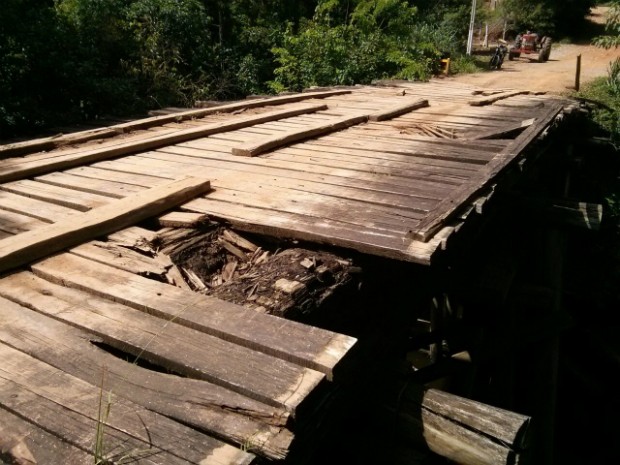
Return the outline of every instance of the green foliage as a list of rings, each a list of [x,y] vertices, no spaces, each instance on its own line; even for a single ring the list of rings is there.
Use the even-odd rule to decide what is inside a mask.
[[[605,31],[607,33],[594,39],[594,44],[604,48],[620,47],[620,0],[615,0],[609,3],[610,8],[607,15],[606,22],[606,27]]]
[[[566,36],[575,36],[585,24],[585,17],[595,4],[595,0],[542,0],[535,2],[528,0],[502,0],[500,7],[504,17],[520,32],[527,29],[534,30],[545,35],[553,35],[557,37]]]
[[[274,71],[275,79],[270,83],[272,90],[299,89],[310,86],[349,85],[357,83],[368,83],[374,79],[386,77],[396,77],[404,79],[427,79],[435,67],[440,53],[431,37],[431,28],[416,23],[416,8],[403,1],[395,0],[361,0],[350,2],[338,0],[322,0],[318,4],[314,18],[301,24],[298,32],[289,24],[283,35],[281,45],[272,49],[278,65]]]

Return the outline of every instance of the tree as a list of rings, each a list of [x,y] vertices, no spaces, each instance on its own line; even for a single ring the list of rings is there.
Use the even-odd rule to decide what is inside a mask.
[[[594,39],[595,45],[605,48],[620,47],[620,0],[615,0],[611,3],[607,14],[606,23],[606,29],[605,27],[606,34],[598,37]]]

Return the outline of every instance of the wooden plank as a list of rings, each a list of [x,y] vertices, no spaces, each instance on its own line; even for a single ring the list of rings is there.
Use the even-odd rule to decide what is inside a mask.
[[[291,131],[264,139],[258,142],[253,142],[232,148],[232,155],[252,157],[271,150],[288,145],[292,143],[344,129],[368,121],[368,115],[358,115],[353,117],[349,116],[337,120],[333,120],[327,123],[322,123],[296,131]]]
[[[28,216],[47,223],[51,223],[81,214],[78,210],[30,198],[0,190],[0,210],[4,210]]]
[[[468,103],[469,105],[474,106],[482,106],[489,105],[501,100],[509,98],[514,96],[521,95],[529,94],[531,91],[520,90],[515,91],[511,91],[505,92],[482,98],[471,100]]]
[[[28,216],[4,210],[0,210],[0,230],[12,234],[17,234],[47,225],[48,223]]]
[[[215,134],[234,130],[269,121],[287,118],[301,114],[319,111],[326,109],[327,105],[305,105],[291,109],[259,114],[218,123],[208,124],[202,127],[187,129],[161,135],[142,138],[126,143],[53,157],[48,159],[30,161],[26,158],[0,166],[0,182],[6,182],[78,166],[101,160],[153,149]]]
[[[93,455],[77,448],[42,429],[36,425],[28,422],[0,407],[0,456],[9,463],[18,465],[57,464],[93,465]]]
[[[339,363],[357,341],[353,338],[272,316],[255,313],[240,306],[207,296],[190,292],[138,276],[67,254],[63,254],[33,265],[33,270],[36,274],[65,285],[88,291],[97,295],[168,320],[174,317],[174,322],[249,348],[323,372],[331,378]]]
[[[478,192],[482,189],[513,161],[517,158],[526,147],[545,130],[550,123],[562,110],[562,104],[555,103],[537,118],[536,123],[530,126],[481,170],[478,176],[474,177],[455,190],[452,194],[441,202],[436,209],[431,211],[426,219],[422,220],[414,234],[414,238],[424,241],[428,241],[456,211],[461,206],[474,198]]]
[[[26,232],[14,237],[3,239],[0,245],[0,272],[24,265],[34,260],[79,243],[116,231],[182,203],[209,190],[211,186],[207,180],[196,178],[186,178],[136,194],[63,221]]]
[[[476,133],[467,138],[470,140],[498,139],[508,138],[517,134],[533,124],[535,120],[534,118],[529,118],[531,119],[524,120],[518,123]]]
[[[204,380],[276,407],[284,408],[296,416],[301,405],[324,378],[323,374],[253,350],[178,324],[174,314],[163,320],[127,306],[90,295],[83,291],[62,287],[27,273],[17,273],[0,280],[0,293],[8,299],[94,334],[108,345],[129,355],[134,360],[144,360],[184,376]],[[100,280],[98,286],[108,285],[106,281]],[[189,292],[196,301],[200,295]],[[178,289],[162,283],[171,290]]]
[[[116,181],[97,179],[74,175],[69,173],[55,172],[35,178],[39,182],[49,184],[60,187],[68,188],[83,192],[116,198],[121,198],[143,190],[143,187]]]
[[[374,122],[388,120],[404,114],[409,113],[414,110],[421,108],[428,107],[429,103],[427,99],[419,99],[412,102],[405,103],[392,108],[386,109],[373,113],[369,115],[369,120]]]
[[[105,138],[139,129],[143,129],[155,126],[161,126],[167,123],[182,121],[187,119],[200,118],[208,115],[220,113],[231,113],[239,110],[292,103],[310,99],[321,99],[351,93],[351,90],[331,90],[322,92],[315,92],[267,98],[253,101],[245,101],[228,104],[224,104],[204,109],[196,109],[118,124],[109,127],[79,132],[71,134],[54,136],[6,145],[0,145],[0,158],[12,157],[42,151],[48,151],[65,145],[84,142],[95,139]]]
[[[74,377],[5,345],[0,343],[0,397],[4,408],[47,431],[51,431],[73,445],[85,451],[91,451],[97,432],[98,421],[103,416],[108,417],[102,422],[103,448],[99,455],[118,460],[124,455],[141,457],[140,463],[161,464],[208,464],[215,465],[220,463],[244,465],[253,462],[254,456],[141,407],[120,397],[112,397],[112,393]],[[109,411],[104,412],[109,399]]]
[[[92,241],[80,245],[71,249],[71,252],[76,255],[96,262],[104,264],[142,276],[160,281],[164,281],[167,273],[170,266],[165,266],[162,262],[126,247],[124,247],[113,241],[109,242],[96,241]]]
[[[289,430],[283,429],[289,416],[285,410],[272,407],[205,381],[179,377],[151,370],[125,360],[99,348],[100,339],[79,329],[48,317],[0,297],[0,313],[3,323],[0,327],[0,341],[35,358],[96,386],[102,383],[102,371],[105,366],[105,389],[151,410],[243,447],[251,444],[251,449],[264,456],[279,460],[286,457],[293,437]],[[49,463],[74,463],[53,461]],[[4,410],[0,409],[0,420]]]
[[[30,180],[20,180],[0,185],[0,189],[5,191],[10,192],[27,197],[37,199],[84,212],[97,207],[107,204],[112,199],[108,196],[104,196],[66,188]]]
[[[207,215],[203,214],[188,212],[174,211],[161,216],[156,220],[161,227],[184,228],[193,228],[205,223],[208,219]]]
[[[284,238],[303,240],[349,248],[365,253],[412,262],[429,265],[442,240],[434,238],[427,242],[417,241],[383,230],[378,230],[372,227],[354,228],[343,222],[323,218],[319,221],[314,217],[278,211],[271,211],[268,216],[263,209],[203,199],[197,199],[185,205],[188,210],[206,213],[212,217],[229,223],[239,230]]]
[[[52,150],[63,145],[83,143],[90,140],[106,138],[118,135],[121,131],[111,127],[107,128],[102,128],[69,134],[62,134],[50,137],[41,138],[12,144],[0,145],[0,158],[14,157],[31,153]]]

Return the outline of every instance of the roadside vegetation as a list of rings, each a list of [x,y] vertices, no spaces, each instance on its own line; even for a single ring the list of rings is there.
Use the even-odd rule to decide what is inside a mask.
[[[456,73],[477,70],[479,63],[464,54],[472,0],[4,0],[0,14],[0,139],[39,132],[44,127],[100,118],[109,115],[129,115],[164,106],[187,106],[199,99],[232,99],[248,95],[299,89],[311,86],[368,83],[374,79],[393,78],[425,80],[438,71],[438,58],[450,53]],[[529,28],[560,35],[579,27],[593,0],[503,0],[495,12],[488,11],[487,2],[479,0],[478,21],[493,19],[516,29]]]

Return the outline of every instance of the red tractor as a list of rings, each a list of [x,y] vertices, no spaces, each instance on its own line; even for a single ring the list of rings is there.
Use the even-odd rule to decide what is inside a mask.
[[[526,34],[518,35],[513,46],[509,49],[508,56],[509,60],[513,60],[520,57],[523,54],[538,54],[538,62],[544,62],[548,61],[550,55],[552,39],[546,35],[540,38],[538,34],[528,32]]]

